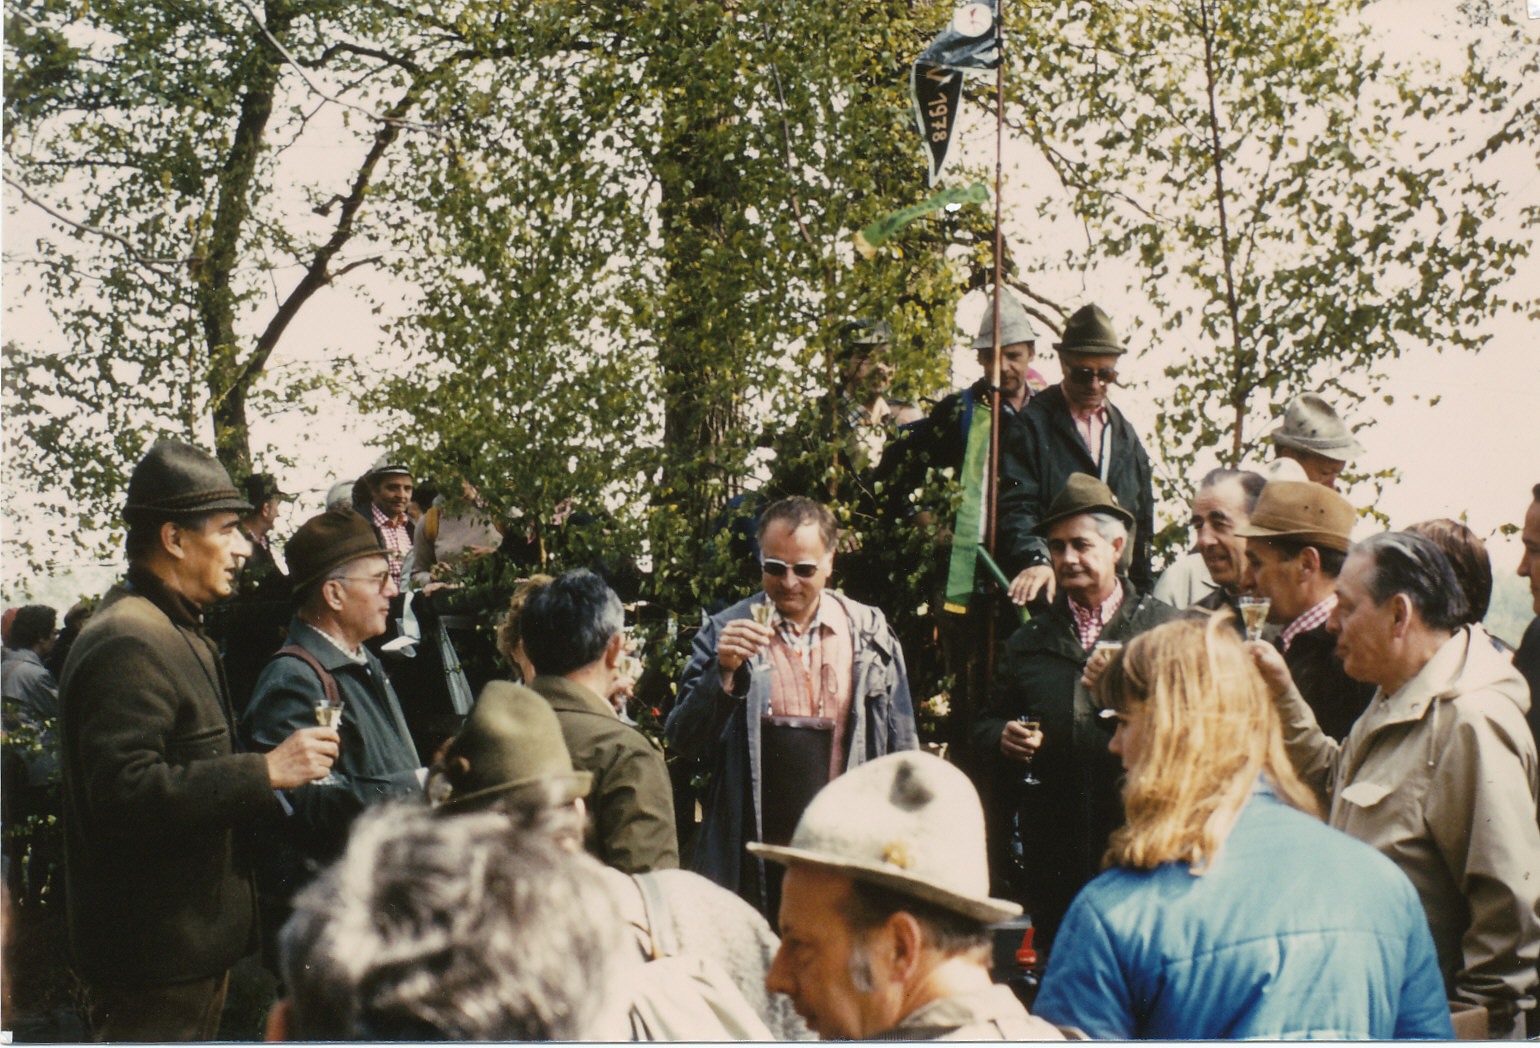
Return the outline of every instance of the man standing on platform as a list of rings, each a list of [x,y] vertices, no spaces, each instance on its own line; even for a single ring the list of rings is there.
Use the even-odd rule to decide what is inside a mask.
[[[1088,474],[1106,484],[1133,521],[1120,565],[1139,592],[1148,592],[1152,584],[1150,549],[1154,517],[1151,467],[1148,456],[1131,424],[1108,399],[1109,390],[1117,383],[1119,358],[1126,352],[1105,313],[1093,304],[1078,310],[1066,324],[1062,341],[1055,344],[1063,371],[1063,382],[1033,397],[1001,437],[1002,482],[998,509],[999,557],[1006,574],[1015,573],[1009,591],[1016,604],[1026,604],[1041,595],[1052,601],[1055,575],[1046,542],[1035,528],[1072,473]]]
[[[917,747],[916,726],[901,647],[881,611],[827,590],[838,535],[831,511],[807,498],[793,497],[771,504],[761,516],[758,535],[764,590],[707,620],[697,633],[666,728],[670,744],[685,757],[707,763],[711,778],[703,801],[704,817],[694,848],[694,869],[745,898],[773,920],[779,905],[779,873],[745,851],[748,842],[786,843],[813,793],[837,775],[880,755]]]

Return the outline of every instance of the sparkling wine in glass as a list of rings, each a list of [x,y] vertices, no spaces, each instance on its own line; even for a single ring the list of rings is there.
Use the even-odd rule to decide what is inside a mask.
[[[317,721],[323,727],[338,729],[342,719],[344,704],[340,702],[333,704],[323,700],[315,705]],[[315,780],[315,784],[325,786],[342,784],[343,780],[332,769],[323,779]]]
[[[1265,597],[1241,596],[1238,601],[1240,611],[1245,625],[1246,637],[1247,641],[1257,641],[1261,639],[1262,633],[1270,608],[1270,599]]]
[[[1025,758],[1024,774],[1021,781],[1023,785],[1030,786],[1042,784],[1040,780],[1031,771],[1032,755]],[[1029,732],[1041,732],[1041,723],[1034,715],[1023,715],[1018,718],[1018,722],[1022,724]]]
[[[756,602],[750,606],[751,616],[755,622],[768,627],[772,626],[776,610],[774,604],[767,599],[763,602]],[[754,659],[756,667],[763,667],[766,654],[762,651],[755,655]]]

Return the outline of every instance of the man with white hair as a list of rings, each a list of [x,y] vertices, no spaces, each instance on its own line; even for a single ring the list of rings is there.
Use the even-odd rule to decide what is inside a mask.
[[[872,760],[833,781],[808,805],[788,846],[748,844],[754,855],[786,865],[779,920],[782,943],[766,982],[769,990],[788,995],[797,1011],[823,1039],[960,1040],[1062,1040],[1058,1029],[1029,1015],[1008,987],[991,983],[988,967],[988,926],[1019,914],[1016,904],[989,897],[982,811],[972,786],[963,773],[934,755],[904,751]]]
[[[1150,596],[1141,596],[1117,567],[1135,520],[1108,486],[1090,475],[1073,473],[1034,531],[1046,541],[1060,591],[1053,605],[1020,628],[1007,643],[988,701],[973,731],[977,757],[991,771],[989,797],[996,880],[1018,877],[1038,934],[1038,948],[1047,947],[1076,892],[1099,872],[1109,834],[1123,822],[1119,783],[1123,771],[1117,758],[1109,753],[1097,709],[1079,679],[1098,641],[1122,641],[1176,616],[1177,611]],[[1012,875],[1003,851],[1015,813],[1021,852],[1032,859]],[[1029,764],[1037,783],[1024,782]]]

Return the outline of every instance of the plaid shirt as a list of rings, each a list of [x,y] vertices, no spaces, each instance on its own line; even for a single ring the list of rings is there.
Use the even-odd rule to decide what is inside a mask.
[[[1104,627],[1121,605],[1123,598],[1122,585],[1114,585],[1113,593],[1101,604],[1095,608],[1086,609],[1073,599],[1068,601],[1078,637],[1084,650],[1090,653]]]
[[[801,629],[778,610],[774,612],[772,623],[782,641],[797,654],[805,669],[811,672],[814,647],[823,631],[820,627],[828,628],[823,619],[824,606],[820,599],[820,606],[806,629]]]
[[[1286,654],[1295,637],[1325,624],[1336,605],[1337,599],[1335,593],[1331,593],[1323,600],[1293,620],[1279,635],[1278,642],[1280,650]]]
[[[392,571],[399,587],[402,581],[401,573],[406,557],[412,547],[412,539],[407,526],[407,518],[404,514],[397,523],[393,523],[375,504],[371,503],[370,508],[373,522],[380,532]]]

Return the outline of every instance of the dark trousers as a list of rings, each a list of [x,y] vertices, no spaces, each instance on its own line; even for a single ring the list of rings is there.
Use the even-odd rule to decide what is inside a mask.
[[[92,1023],[94,1039],[101,1042],[142,1042],[211,1041],[216,1039],[228,985],[228,971],[215,977],[166,985],[125,988],[92,987]]]

